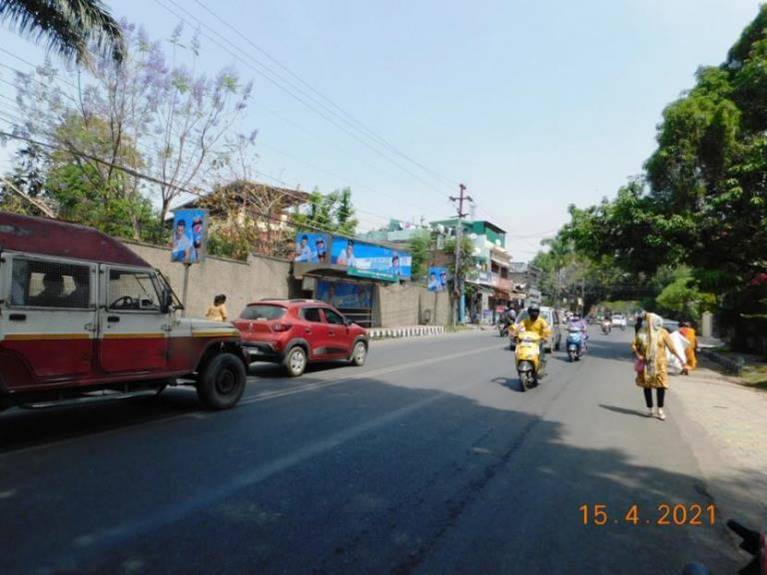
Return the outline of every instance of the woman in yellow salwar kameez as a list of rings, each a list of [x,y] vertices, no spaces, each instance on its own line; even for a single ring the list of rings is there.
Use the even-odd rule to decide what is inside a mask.
[[[686,362],[684,358],[677,353],[667,331],[663,327],[662,318],[656,314],[646,313],[642,318],[631,348],[637,360],[635,365],[636,377],[636,385],[643,388],[647,409],[647,414],[650,418],[655,414],[661,421],[665,419],[664,407],[665,391],[668,387],[668,374],[666,354],[667,349],[679,359],[683,366]],[[652,389],[656,389],[656,394],[658,409],[655,413],[653,406]]]

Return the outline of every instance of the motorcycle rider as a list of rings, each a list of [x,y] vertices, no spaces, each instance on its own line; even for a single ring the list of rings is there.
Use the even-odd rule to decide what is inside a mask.
[[[551,329],[546,321],[540,317],[540,308],[538,304],[532,302],[527,310],[527,317],[519,323],[514,331],[515,335],[520,331],[530,331],[538,333],[541,339],[540,344],[540,359],[542,366],[546,363],[545,348],[545,342],[551,335]]]
[[[516,312],[512,306],[511,302],[507,302],[507,307],[501,314],[499,319],[499,323],[502,329],[501,330],[502,335],[509,332],[510,327],[514,324],[516,317]]]
[[[587,322],[583,319],[577,314],[573,314],[570,320],[570,327],[576,328],[580,330],[582,334],[582,344],[584,353],[587,349],[588,333],[588,326]]]

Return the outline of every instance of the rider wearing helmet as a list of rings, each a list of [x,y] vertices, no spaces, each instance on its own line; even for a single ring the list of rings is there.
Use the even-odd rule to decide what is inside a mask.
[[[532,303],[527,310],[527,317],[518,324],[516,332],[521,330],[531,332],[537,332],[541,339],[541,361],[545,363],[544,343],[551,335],[551,330],[546,321],[540,317],[540,308],[538,304]]]

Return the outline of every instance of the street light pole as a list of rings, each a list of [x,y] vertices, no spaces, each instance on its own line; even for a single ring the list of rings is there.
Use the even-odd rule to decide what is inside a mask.
[[[465,195],[466,187],[464,184],[459,184],[459,196],[450,196],[450,200],[458,203],[457,216],[456,236],[455,259],[454,298],[457,299],[458,306],[457,319],[459,323],[464,323],[465,310],[464,291],[464,279],[461,271],[461,267],[463,227],[463,218],[468,214],[464,212],[464,202],[474,202],[470,196]],[[456,315],[454,312],[453,317],[453,324],[455,327],[456,321]]]

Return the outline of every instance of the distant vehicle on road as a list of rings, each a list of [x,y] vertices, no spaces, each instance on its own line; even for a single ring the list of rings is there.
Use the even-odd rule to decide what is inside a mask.
[[[545,320],[551,329],[552,333],[548,343],[545,348],[545,351],[550,352],[553,350],[560,350],[563,338],[563,331],[567,331],[560,321],[560,314],[555,312],[552,307],[540,306],[540,317]],[[526,308],[518,314],[514,325],[518,325],[523,321],[529,317]],[[512,333],[510,336],[510,349],[515,350],[517,339]]]
[[[232,324],[176,317],[176,311],[182,307],[165,278],[123,244],[95,230],[73,224],[0,212],[0,410],[13,406],[40,407],[64,401],[79,402],[108,397],[155,393],[183,378],[195,384],[201,403],[214,410],[233,407],[245,391],[247,363],[240,344],[239,333]]]
[[[289,375],[294,377],[302,375],[308,363],[333,360],[347,360],[358,366],[364,365],[367,356],[369,340],[365,329],[346,318],[335,308],[321,301],[301,299],[288,300],[264,300],[247,305],[234,323],[242,335],[244,349],[249,353],[250,361],[264,361],[282,364]]]
[[[627,326],[627,319],[625,315],[621,313],[617,313],[612,315],[612,327],[618,327],[622,330],[625,330]]]

